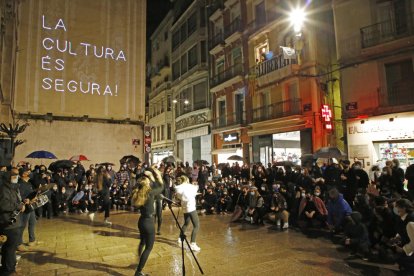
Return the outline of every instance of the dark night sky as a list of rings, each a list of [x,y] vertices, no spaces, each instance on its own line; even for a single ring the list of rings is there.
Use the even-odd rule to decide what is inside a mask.
[[[170,1],[171,0],[147,0],[147,31],[148,37],[150,36],[168,12],[172,5]]]

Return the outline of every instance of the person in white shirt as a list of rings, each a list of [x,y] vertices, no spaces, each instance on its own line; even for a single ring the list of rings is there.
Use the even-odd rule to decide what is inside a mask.
[[[195,198],[197,194],[198,190],[198,186],[196,183],[195,185],[190,183],[188,177],[184,176],[180,176],[179,181],[180,185],[175,188],[178,199],[180,199],[183,210],[185,223],[182,227],[184,234],[191,220],[193,227],[191,237],[191,241],[190,246],[193,251],[201,251],[200,247],[196,243],[196,236],[199,230],[199,220],[198,215],[196,209],[196,202]],[[179,237],[178,241],[181,243],[181,239]]]

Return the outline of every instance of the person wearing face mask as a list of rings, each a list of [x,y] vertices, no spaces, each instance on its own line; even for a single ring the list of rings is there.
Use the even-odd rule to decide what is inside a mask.
[[[283,196],[279,191],[279,189],[277,185],[273,186],[272,185],[273,189],[272,200],[271,201],[270,210],[272,211],[277,228],[281,226],[281,221],[282,219],[284,223],[282,228],[285,229],[289,228],[289,213],[287,210],[287,204],[286,200]]]
[[[121,185],[126,181],[130,182],[130,178],[129,173],[127,169],[127,165],[125,162],[120,168],[119,172],[117,172],[116,177],[116,182],[120,185]]]
[[[1,246],[1,262],[0,275],[10,275],[16,272],[16,253],[21,233],[21,215],[19,215],[25,211],[25,206],[22,201],[18,187],[19,174],[18,169],[14,168],[10,171],[6,172],[0,172],[0,235],[4,235],[7,236],[7,241]],[[11,223],[11,219],[15,212],[21,212],[17,215],[15,223]]]
[[[357,182],[355,172],[350,166],[350,161],[348,160],[342,160],[341,163],[343,169],[342,170],[340,176],[340,184],[338,190],[341,193],[343,193],[344,197],[350,205],[352,205],[358,188],[357,186]]]
[[[379,180],[379,184],[380,194],[383,196],[390,197],[393,193],[395,190],[392,179],[392,170],[390,167],[386,166],[382,169],[381,177],[380,175]]]
[[[62,199],[61,194],[59,190],[59,186],[56,184],[55,184],[52,189],[52,196],[51,194],[53,215],[53,216],[58,218],[61,207],[61,203]]]
[[[250,189],[249,203],[249,207],[246,214],[247,215],[246,219],[250,219],[249,220],[252,225],[254,223],[260,225],[264,225],[263,218],[265,214],[264,200],[260,193],[259,193],[257,188],[253,186]]]
[[[327,206],[328,214],[328,223],[330,230],[337,233],[342,231],[344,226],[345,218],[351,214],[352,210],[348,203],[344,198],[342,194],[341,195],[337,189],[332,189],[328,192],[329,194],[329,198]]]
[[[218,201],[216,193],[213,192],[213,187],[209,186],[206,193],[201,201],[202,207],[201,213],[212,214],[213,214],[217,207],[217,201]]]
[[[78,161],[76,166],[73,171],[74,175],[74,179],[78,184],[82,183],[82,180],[85,175],[85,169],[81,163],[82,162]]]
[[[396,202],[394,209],[394,213],[397,213],[400,219],[397,225],[397,236],[393,239],[395,250],[398,255],[397,263],[399,264],[400,270],[402,272],[406,275],[413,275],[409,273],[414,273],[414,206],[412,202],[407,199],[401,199]]]
[[[311,192],[308,189],[305,193],[305,197],[303,197],[300,203],[298,215],[299,217],[299,225],[306,228],[315,227],[321,227],[326,226],[326,220],[328,212],[324,203],[320,198],[313,196]]]

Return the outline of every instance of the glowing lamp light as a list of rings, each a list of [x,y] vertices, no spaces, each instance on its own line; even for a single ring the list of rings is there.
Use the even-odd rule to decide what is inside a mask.
[[[293,10],[292,10],[289,15],[289,19],[291,23],[293,26],[294,30],[296,33],[300,33],[301,31],[306,18],[306,14],[304,9],[302,8],[297,8]]]
[[[175,98],[172,102],[175,104],[178,102]]]
[[[184,104],[187,105],[189,104],[189,102],[186,98],[186,100],[184,100]]]
[[[328,105],[323,105],[321,110],[321,114],[325,129],[330,130],[334,129],[333,128],[332,123],[332,111]]]

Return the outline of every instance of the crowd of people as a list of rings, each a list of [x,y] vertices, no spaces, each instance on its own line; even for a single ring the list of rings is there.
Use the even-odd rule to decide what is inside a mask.
[[[247,223],[262,226],[269,222],[276,229],[284,230],[292,227],[305,231],[314,230],[322,235],[329,232],[345,246],[349,248],[352,256],[377,262],[398,263],[401,270],[414,272],[414,205],[414,164],[409,166],[405,171],[399,166],[398,160],[387,161],[383,167],[375,165],[367,173],[359,161],[342,160],[338,163],[331,160],[319,167],[314,161],[301,166],[273,164],[264,165],[260,163],[240,166],[237,162],[220,166],[204,164],[182,164],[160,163],[157,167],[162,178],[162,191],[152,199],[157,226],[156,234],[161,235],[162,211],[165,206],[162,196],[173,200],[183,201],[183,194],[177,182],[184,177],[199,189],[190,192],[196,196],[195,206],[186,207],[186,227],[191,219],[197,231],[199,226],[195,215],[228,214],[231,223]],[[60,168],[51,172],[43,165],[33,167],[27,162],[12,170],[12,180],[18,184],[21,200],[30,202],[39,193],[47,196],[49,202],[31,212],[23,212],[19,221],[20,233],[16,239],[18,251],[26,251],[22,238],[24,229],[28,227],[29,235],[28,247],[36,244],[35,230],[36,220],[42,217],[49,219],[67,213],[87,213],[92,222],[97,211],[105,212],[104,224],[110,226],[110,210],[123,210],[139,212],[147,209],[137,206],[133,200],[134,189],[139,186],[138,180],[145,174],[146,164],[122,164],[117,172],[113,170],[113,164],[90,165],[87,171],[79,161],[76,166]],[[196,230],[192,237],[193,249],[201,250],[195,243]]]

